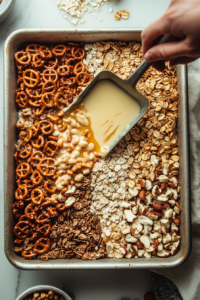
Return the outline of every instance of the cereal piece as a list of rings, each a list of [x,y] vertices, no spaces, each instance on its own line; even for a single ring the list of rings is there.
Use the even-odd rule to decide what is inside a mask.
[[[126,10],[120,10],[119,13],[121,14],[121,18],[126,20],[127,19],[129,18],[129,12]]]
[[[118,21],[121,20],[121,13],[117,12],[114,14],[115,21],[116,20]]]

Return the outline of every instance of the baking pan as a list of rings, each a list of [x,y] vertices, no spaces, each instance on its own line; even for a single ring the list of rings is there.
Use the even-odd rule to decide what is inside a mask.
[[[26,270],[61,269],[101,269],[124,268],[165,268],[176,267],[183,263],[189,256],[191,248],[190,221],[190,192],[189,169],[189,148],[188,125],[187,92],[187,70],[186,66],[178,66],[177,69],[179,100],[178,137],[180,164],[180,175],[181,197],[180,201],[181,211],[181,220],[180,233],[182,237],[180,250],[175,256],[171,256],[167,258],[157,258],[119,259],[105,259],[93,261],[85,261],[77,259],[67,260],[60,259],[47,261],[35,260],[25,260],[14,252],[13,247],[13,229],[15,221],[12,212],[12,205],[14,200],[15,184],[15,168],[13,156],[15,149],[15,142],[17,139],[16,130],[17,112],[15,102],[15,90],[17,87],[17,82],[14,58],[14,54],[22,44],[29,42],[55,44],[69,41],[92,42],[108,40],[133,41],[131,40],[141,41],[141,28],[134,29],[126,28],[123,29],[102,29],[100,30],[90,29],[24,29],[13,32],[6,40],[4,52],[4,185],[5,193],[4,191],[5,237],[5,253],[8,259],[15,267]]]

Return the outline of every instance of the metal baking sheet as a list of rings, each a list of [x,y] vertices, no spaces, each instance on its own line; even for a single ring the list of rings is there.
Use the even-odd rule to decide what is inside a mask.
[[[181,196],[180,202],[181,210],[181,223],[180,230],[182,238],[180,250],[176,255],[166,258],[157,258],[119,259],[105,259],[93,261],[85,261],[77,259],[67,260],[60,259],[47,261],[35,260],[25,260],[14,252],[13,247],[13,229],[15,221],[12,212],[12,205],[14,201],[15,181],[15,168],[13,155],[15,150],[15,142],[17,139],[16,130],[17,112],[15,102],[15,90],[17,87],[17,82],[14,58],[14,54],[22,44],[29,42],[53,44],[70,41],[91,42],[110,40],[131,41],[133,40],[140,41],[142,28],[133,29],[127,28],[122,29],[100,29],[102,30],[89,29],[23,29],[13,32],[6,40],[4,51],[4,191],[5,241],[5,254],[9,261],[17,268],[28,270],[42,270],[47,269],[51,270],[62,269],[101,269],[124,268],[167,268],[176,267],[183,263],[189,256],[191,248],[190,221],[190,189],[189,166],[189,149],[187,95],[187,70],[186,66],[178,66],[177,69],[179,100],[178,137],[180,164],[180,174]]]

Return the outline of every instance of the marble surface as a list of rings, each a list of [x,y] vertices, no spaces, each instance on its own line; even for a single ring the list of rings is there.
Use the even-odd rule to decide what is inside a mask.
[[[12,31],[22,28],[75,28],[69,21],[64,19],[56,4],[56,0],[17,0],[11,13],[6,20],[0,23],[0,142],[0,226],[0,299],[9,300],[14,300],[18,295],[31,286],[42,284],[48,284],[56,286],[75,295],[76,300],[100,300],[104,299],[109,300],[120,300],[122,296],[128,296],[132,299],[137,298],[142,300],[145,291],[153,290],[153,286],[147,270],[108,270],[86,271],[20,271],[14,268],[7,260],[4,253],[3,218],[3,48],[5,40]],[[157,18],[165,11],[170,1],[168,0],[117,0],[113,0],[109,5],[105,4],[102,8],[100,12],[95,12],[96,16],[87,13],[84,15],[85,23],[76,27],[96,28],[111,27],[144,27]],[[109,11],[109,7],[113,7],[115,12],[119,9],[128,9],[130,13],[130,20],[115,21],[113,15]],[[101,23],[98,18],[104,18]]]

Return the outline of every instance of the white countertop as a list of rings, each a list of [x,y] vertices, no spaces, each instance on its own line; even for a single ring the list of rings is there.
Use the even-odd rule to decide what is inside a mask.
[[[153,290],[153,286],[147,270],[107,270],[85,271],[20,271],[14,268],[7,260],[4,253],[4,235],[3,210],[4,212],[3,195],[3,98],[3,49],[4,43],[9,34],[15,30],[22,28],[73,28],[134,27],[144,27],[164,13],[170,1],[168,0],[114,0],[109,4],[104,4],[100,12],[86,13],[83,17],[86,22],[80,25],[74,26],[68,20],[64,19],[56,4],[57,0],[16,0],[14,8],[8,18],[0,24],[0,120],[1,124],[0,129],[0,197],[1,204],[0,209],[0,288],[0,299],[9,300],[13,300],[26,289],[32,286],[40,284],[47,284],[56,286],[75,295],[76,300],[120,300],[122,296],[130,296],[131,300],[137,298],[142,300],[145,292]],[[110,7],[114,8],[114,12],[120,9],[126,9],[130,12],[130,16],[129,20],[114,21],[113,13],[108,12]],[[98,21],[100,17],[104,20],[102,22]]]

